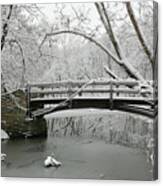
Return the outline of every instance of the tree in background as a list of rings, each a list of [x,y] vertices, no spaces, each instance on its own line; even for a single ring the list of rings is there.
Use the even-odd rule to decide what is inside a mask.
[[[90,3],[86,4],[82,3],[77,4],[71,3],[67,4],[59,3],[52,5],[51,9],[51,13],[47,11],[49,5],[16,5],[2,6],[2,34],[1,41],[2,63],[2,79],[11,90],[24,87],[27,82],[37,82],[41,81],[51,82],[64,79],[95,79],[99,77],[104,78],[108,78],[107,72],[111,78],[118,78],[122,79],[128,77],[143,81],[151,79],[151,69],[150,65],[153,53],[151,52],[152,44],[152,35],[150,30],[153,17],[151,9],[153,5],[149,2],[143,3],[144,9],[141,1],[137,7],[129,4],[112,2],[100,3]],[[147,34],[148,42],[146,41],[145,37],[142,33],[145,29]],[[50,13],[51,19],[47,18]],[[135,8],[133,13],[132,6]]]

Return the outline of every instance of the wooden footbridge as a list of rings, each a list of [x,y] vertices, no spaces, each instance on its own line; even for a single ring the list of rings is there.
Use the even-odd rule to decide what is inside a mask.
[[[32,118],[41,117],[45,115],[56,111],[68,109],[89,108],[108,109],[113,110],[117,110],[139,114],[153,118],[157,113],[157,100],[154,101],[153,94],[149,88],[148,84],[144,85],[140,84],[140,82],[128,80],[124,81],[108,80],[92,80],[88,82],[82,81],[60,81],[52,83],[32,84],[28,84],[26,89],[27,101],[27,117]]]

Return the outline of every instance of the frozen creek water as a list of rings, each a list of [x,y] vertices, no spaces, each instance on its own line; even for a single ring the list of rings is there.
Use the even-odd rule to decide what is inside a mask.
[[[22,139],[2,142],[2,152],[7,154],[7,159],[6,163],[2,163],[1,172],[2,176],[9,177],[36,177],[59,178],[77,178],[81,179],[85,178],[90,179],[124,179],[147,180],[151,180],[152,175],[150,171],[150,167],[146,160],[145,154],[138,149],[130,148],[113,144],[107,144],[102,141],[94,139],[93,140],[80,138],[80,137],[49,137],[46,139]],[[56,159],[63,163],[62,167],[57,169],[53,167],[49,168],[44,168],[43,163],[46,156],[53,152],[56,156]]]

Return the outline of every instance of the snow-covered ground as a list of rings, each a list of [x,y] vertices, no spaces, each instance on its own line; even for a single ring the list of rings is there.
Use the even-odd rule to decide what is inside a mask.
[[[92,108],[88,109],[77,109],[65,110],[59,111],[46,115],[45,114],[45,119],[53,118],[58,117],[56,118],[65,117],[70,117],[79,116],[94,115],[108,115],[106,114],[110,113],[111,111],[105,109],[95,109]],[[118,111],[113,111],[111,112],[114,112],[114,113],[117,112],[118,114]]]

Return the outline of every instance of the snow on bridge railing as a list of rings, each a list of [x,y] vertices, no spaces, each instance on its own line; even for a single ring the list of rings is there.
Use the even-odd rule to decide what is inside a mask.
[[[99,89],[95,88],[91,88],[93,89],[89,88],[89,89],[87,88],[84,89],[79,92],[82,93],[111,93],[109,92],[118,93],[128,93],[137,94],[141,91],[139,89],[135,89],[123,88],[117,88],[112,90],[107,88],[108,89],[97,88]],[[45,90],[40,90],[42,91],[37,90],[33,90],[32,89],[31,94],[47,94],[45,95],[52,94],[65,94],[69,92],[74,93],[79,89],[73,88],[71,90],[65,89],[61,89]],[[146,93],[148,92],[147,90]]]
[[[57,81],[53,83],[39,83],[29,84],[30,87],[49,88],[48,87],[52,88],[58,86],[81,86],[87,83],[87,81],[69,81],[65,80],[67,81]],[[112,83],[114,85],[120,85],[133,86],[137,86],[141,83],[139,81],[131,80],[118,80],[120,81],[114,80],[95,80],[89,85],[87,86],[94,85],[108,85]]]
[[[118,96],[120,95],[118,94],[124,94],[128,96],[132,94],[136,95],[136,94],[140,96],[141,93],[146,94],[152,95],[150,90],[148,88],[148,84],[141,84],[139,81],[131,80],[91,80],[91,84],[85,81],[72,81],[68,80],[70,81],[59,81],[52,83],[44,83],[32,84],[28,84],[27,87],[28,100],[33,97],[41,97],[44,95],[56,95],[60,96],[65,95],[69,97],[71,95],[78,91],[83,85],[87,84],[87,86],[86,86],[80,90],[78,94],[79,96],[83,96],[83,92],[85,96],[91,94],[91,96],[95,95],[95,94],[99,96],[102,94],[103,95],[108,96],[108,92],[110,95],[114,93]]]

